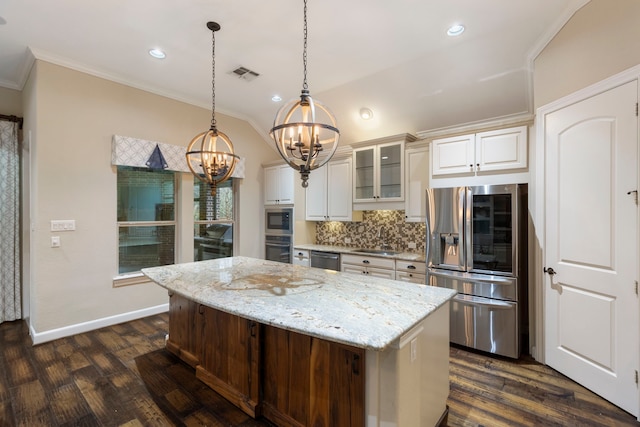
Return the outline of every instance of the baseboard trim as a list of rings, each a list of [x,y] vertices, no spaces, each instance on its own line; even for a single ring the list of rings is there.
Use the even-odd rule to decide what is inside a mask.
[[[129,321],[138,319],[169,311],[169,303],[160,305],[130,312],[120,314],[77,324],[42,332],[37,332],[33,329],[33,325],[29,325],[30,334],[32,339],[33,345],[35,345],[78,334]]]

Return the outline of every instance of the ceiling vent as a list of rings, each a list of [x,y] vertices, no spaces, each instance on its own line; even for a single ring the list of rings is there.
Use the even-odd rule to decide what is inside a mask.
[[[232,74],[241,79],[249,82],[252,81],[259,76],[259,74],[255,72],[244,67],[238,67],[229,74]]]

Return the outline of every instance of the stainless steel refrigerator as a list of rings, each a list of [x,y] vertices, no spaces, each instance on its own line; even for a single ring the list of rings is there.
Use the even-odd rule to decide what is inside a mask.
[[[484,351],[515,358],[528,346],[527,275],[527,184],[510,184],[467,187],[427,189],[426,260],[429,285],[456,289],[458,293],[451,303],[450,342]]]

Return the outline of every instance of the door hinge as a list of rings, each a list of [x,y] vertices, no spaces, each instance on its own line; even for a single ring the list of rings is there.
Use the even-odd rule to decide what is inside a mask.
[[[636,279],[635,284],[635,292],[637,296],[638,294],[638,282]]]
[[[640,103],[636,103],[635,108],[635,112],[637,117],[639,113],[639,108],[638,104]]]
[[[639,371],[635,370],[635,382],[637,386],[638,383],[638,372]]]

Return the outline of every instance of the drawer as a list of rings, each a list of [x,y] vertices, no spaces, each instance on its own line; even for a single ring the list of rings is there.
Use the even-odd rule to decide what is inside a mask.
[[[293,258],[296,259],[309,259],[309,255],[310,255],[309,251],[307,250],[298,249],[294,248],[293,253]]]
[[[345,264],[359,265],[368,267],[372,267],[386,269],[395,270],[395,260],[387,258],[375,257],[347,254],[342,254],[342,263]]]
[[[426,274],[426,262],[409,261],[401,260],[396,260],[396,264],[395,267],[396,271],[403,271],[421,274],[424,275]]]

